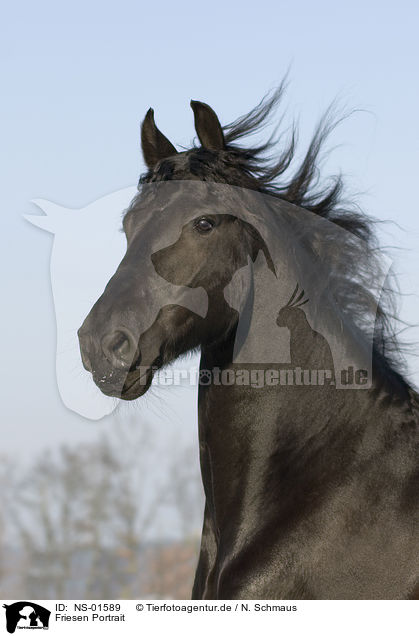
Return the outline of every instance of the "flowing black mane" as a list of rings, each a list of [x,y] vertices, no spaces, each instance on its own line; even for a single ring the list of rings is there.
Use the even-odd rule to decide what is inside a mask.
[[[284,94],[284,81],[280,86],[270,95],[265,96],[257,106],[248,113],[223,127],[225,146],[223,150],[211,150],[197,145],[162,160],[140,177],[139,184],[162,181],[198,179],[204,181],[212,181],[246,188],[276,197],[307,210],[329,221],[347,231],[341,233],[342,244],[341,248],[347,256],[348,267],[332,272],[332,287],[340,303],[355,324],[365,333],[371,323],[371,312],[375,313],[375,324],[373,337],[376,360],[397,374],[405,370],[402,348],[397,336],[396,327],[398,321],[396,309],[397,293],[391,271],[381,292],[378,308],[370,289],[375,276],[375,266],[379,246],[374,227],[376,222],[344,196],[344,184],[341,175],[329,177],[329,185],[323,186],[319,162],[325,141],[342,119],[333,115],[333,106],[329,108],[319,122],[302,162],[293,170],[296,148],[297,128],[293,126],[287,142],[283,143],[283,135],[272,137],[260,145],[238,145],[238,141],[261,131],[269,122]],[[278,145],[282,146],[278,157]],[[327,260],[327,253],[321,256]]]

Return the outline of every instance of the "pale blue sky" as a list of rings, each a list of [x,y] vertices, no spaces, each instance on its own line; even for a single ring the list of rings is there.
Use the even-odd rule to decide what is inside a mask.
[[[300,116],[302,144],[306,143],[318,117],[337,94],[344,105],[364,109],[337,129],[330,144],[339,146],[326,163],[327,171],[341,170],[348,175],[349,188],[362,193],[358,199],[369,214],[381,219],[394,219],[405,231],[389,225],[383,241],[406,249],[392,254],[404,293],[403,316],[413,322],[419,320],[418,284],[419,210],[416,193],[419,158],[418,24],[419,10],[417,2],[290,2],[126,2],[75,2],[68,3],[44,2],[10,2],[3,10],[2,30],[1,169],[5,177],[2,189],[5,289],[2,316],[4,323],[3,410],[3,450],[17,450],[24,438],[35,448],[62,440],[88,438],[101,426],[78,418],[61,404],[55,384],[55,323],[49,281],[49,261],[52,237],[22,221],[22,214],[37,212],[30,201],[35,198],[49,199],[67,207],[82,207],[104,195],[135,183],[144,167],[139,149],[139,125],[149,105],[155,108],[157,124],[175,144],[187,145],[194,136],[190,98],[209,102],[225,124],[255,105],[268,90],[277,85],[291,64],[289,89],[285,101],[290,116]],[[419,384],[419,360],[409,360],[415,379]],[[419,340],[418,330],[407,337]]]

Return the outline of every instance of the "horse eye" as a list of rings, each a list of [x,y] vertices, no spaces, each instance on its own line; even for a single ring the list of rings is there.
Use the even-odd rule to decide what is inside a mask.
[[[202,233],[206,233],[210,232],[213,228],[214,227],[214,223],[211,219],[205,218],[200,218],[195,222],[194,227],[196,229],[200,232]]]

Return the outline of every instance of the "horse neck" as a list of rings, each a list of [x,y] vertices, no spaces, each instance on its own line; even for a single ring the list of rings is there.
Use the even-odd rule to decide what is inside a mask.
[[[221,383],[199,387],[199,429],[202,473],[208,508],[218,529],[239,527],[243,522],[258,525],[260,513],[263,507],[269,520],[269,508],[277,520],[281,515],[287,524],[313,504],[319,493],[326,493],[331,485],[340,483],[353,469],[350,465],[358,460],[366,448],[372,448],[393,416],[395,409],[401,410],[400,403],[392,405],[391,388],[385,384],[380,375],[369,390],[358,389],[338,390],[333,386],[279,386],[259,388],[234,384],[226,386]],[[231,362],[234,342],[232,338],[217,347],[202,348],[201,369],[211,372],[213,378],[223,372],[236,370],[238,365]],[[241,365],[240,369],[251,373],[255,365]],[[284,365],[264,365],[279,372]],[[365,446],[365,439],[369,439],[369,446]]]

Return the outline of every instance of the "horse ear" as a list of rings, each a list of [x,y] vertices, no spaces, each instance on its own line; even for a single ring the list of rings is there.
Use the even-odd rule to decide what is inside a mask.
[[[154,111],[150,107],[143,121],[141,129],[141,138],[142,150],[145,162],[149,168],[153,168],[157,162],[169,156],[177,154],[177,151],[171,143],[160,131],[155,124],[154,117]]]
[[[225,142],[222,128],[217,116],[210,106],[202,102],[191,100],[191,104],[194,114],[196,132],[203,147],[214,151],[225,149]]]

